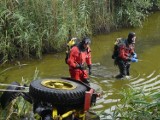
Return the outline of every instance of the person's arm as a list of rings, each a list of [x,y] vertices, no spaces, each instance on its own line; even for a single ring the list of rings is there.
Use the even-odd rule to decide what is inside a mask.
[[[87,51],[87,56],[86,61],[89,71],[89,75],[91,75],[92,64],[91,55],[91,49],[89,47]]]
[[[87,52],[87,56],[86,61],[87,65],[91,65],[92,64],[91,55],[91,50],[88,46]]]
[[[131,55],[134,55],[135,52],[134,47],[133,48],[132,46],[130,51]]]
[[[138,58],[137,55],[134,50],[134,46],[132,49],[131,47],[131,62],[138,62]]]

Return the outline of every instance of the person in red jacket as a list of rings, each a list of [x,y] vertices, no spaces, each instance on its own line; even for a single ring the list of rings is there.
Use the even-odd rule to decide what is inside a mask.
[[[77,45],[71,48],[69,57],[67,61],[68,65],[69,65],[69,69],[70,75],[72,79],[79,80],[86,83],[89,83],[89,76],[91,74],[91,64],[92,66],[91,57],[91,50],[89,45],[91,42],[92,41],[88,38],[86,37],[84,38],[83,38],[81,42]],[[87,72],[87,68],[88,66],[88,70]],[[89,75],[87,74],[89,73]]]
[[[118,56],[116,60],[116,62],[118,66],[120,74],[115,77],[117,78],[123,78],[127,76],[130,76],[130,63],[133,62],[138,62],[137,56],[134,50],[135,46],[135,44],[136,36],[134,32],[131,32],[128,34],[128,38],[124,41],[124,43],[119,46],[119,52]]]

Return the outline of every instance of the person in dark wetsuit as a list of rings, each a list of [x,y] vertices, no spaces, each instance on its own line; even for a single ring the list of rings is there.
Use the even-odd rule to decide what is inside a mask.
[[[119,53],[118,56],[115,60],[117,65],[118,65],[119,71],[120,72],[119,75],[116,76],[116,78],[120,78],[120,79],[125,77],[130,76],[130,66],[131,62],[138,62],[137,56],[134,49],[135,49],[135,44],[136,36],[134,32],[130,32],[128,35],[128,37],[124,42],[124,43],[120,45],[118,51],[119,49]]]

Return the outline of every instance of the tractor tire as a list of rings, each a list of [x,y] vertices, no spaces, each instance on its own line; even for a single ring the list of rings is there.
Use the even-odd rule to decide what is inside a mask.
[[[64,79],[38,79],[33,81],[32,81],[29,88],[29,93],[32,98],[33,102],[40,102],[49,103],[58,108],[59,107],[65,107],[72,106],[73,108],[83,106],[84,104],[85,95],[85,91],[87,91],[87,87],[75,81],[72,81]]]

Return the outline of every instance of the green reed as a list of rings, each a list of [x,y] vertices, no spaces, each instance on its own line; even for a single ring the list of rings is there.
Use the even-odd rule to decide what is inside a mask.
[[[157,90],[157,93],[156,91],[148,93],[145,93],[143,89],[139,89],[139,90],[133,88],[129,88],[131,89],[121,91],[121,95],[123,96],[120,102],[120,105],[117,105],[117,106],[114,112],[113,117],[114,119],[129,120],[156,120],[160,119],[160,105],[159,98],[160,100],[160,95]]]
[[[152,7],[152,3],[156,3],[153,5],[159,5],[157,1],[149,0],[141,0],[137,1],[133,0],[129,1],[125,0],[121,1],[109,0],[91,0],[93,1],[87,0],[24,0],[1,0],[0,3],[0,63],[10,61],[17,59],[32,58],[42,58],[42,54],[47,53],[61,51],[65,49],[66,43],[71,36],[81,38],[85,36],[91,36],[100,33],[109,32],[116,28],[127,26],[141,26],[143,21],[148,13],[148,10]]]

